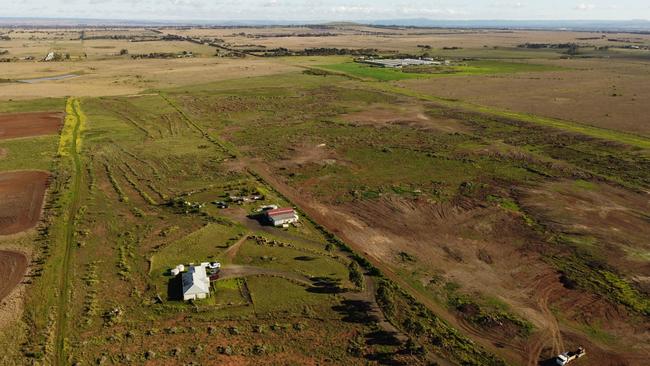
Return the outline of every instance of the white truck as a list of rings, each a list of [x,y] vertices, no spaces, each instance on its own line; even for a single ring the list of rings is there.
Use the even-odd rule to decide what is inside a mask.
[[[586,352],[583,347],[578,347],[577,351],[573,351],[565,352],[557,356],[556,357],[556,364],[560,366],[563,366],[568,364],[576,359],[581,357],[585,355],[587,353]]]

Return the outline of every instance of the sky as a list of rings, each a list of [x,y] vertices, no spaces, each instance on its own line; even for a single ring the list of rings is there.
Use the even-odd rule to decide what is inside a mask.
[[[283,20],[328,21],[423,18],[443,20],[476,20],[480,19],[499,20],[594,20],[622,20],[641,19],[650,20],[650,0],[438,0],[252,0],[0,0],[0,17],[44,17],[151,20]]]

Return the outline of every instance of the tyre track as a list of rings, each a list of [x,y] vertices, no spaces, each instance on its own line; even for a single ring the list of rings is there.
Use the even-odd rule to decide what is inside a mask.
[[[529,342],[528,351],[528,357],[527,366],[534,366],[538,365],[542,350],[550,342],[551,347],[553,354],[558,354],[564,352],[565,348],[558,321],[552,312],[549,307],[549,299],[552,293],[556,290],[555,286],[558,280],[557,275],[553,273],[543,276],[538,280],[533,289],[534,294],[539,294],[535,300],[538,308],[546,321],[546,328],[539,332],[536,337]]]

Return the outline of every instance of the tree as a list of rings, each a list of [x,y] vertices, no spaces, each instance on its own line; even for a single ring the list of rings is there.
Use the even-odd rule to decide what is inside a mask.
[[[365,282],[364,276],[362,272],[360,267],[357,262],[353,260],[354,261],[351,261],[348,267],[349,273],[349,279],[357,288],[362,289],[364,288]]]
[[[571,44],[570,44],[566,53],[569,55],[577,55],[578,53],[579,47],[577,44],[573,43]]]
[[[119,55],[128,55],[129,53],[127,49],[121,49],[119,53]]]

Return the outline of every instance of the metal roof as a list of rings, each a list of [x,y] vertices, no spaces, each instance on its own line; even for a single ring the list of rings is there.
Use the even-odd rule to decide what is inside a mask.
[[[271,217],[275,217],[281,215],[286,215],[288,214],[295,215],[295,210],[292,208],[276,208],[278,209],[274,209],[266,211],[267,216]]]

